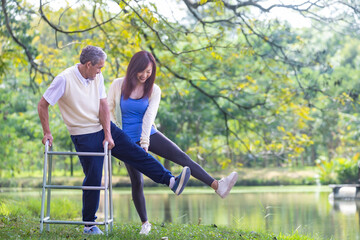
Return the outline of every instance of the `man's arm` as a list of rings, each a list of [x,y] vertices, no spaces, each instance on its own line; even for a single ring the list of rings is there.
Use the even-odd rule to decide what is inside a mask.
[[[103,143],[104,145],[106,140],[108,143],[108,148],[111,149],[115,146],[114,142],[112,138],[110,124],[110,114],[108,106],[107,99],[105,98],[104,98],[100,99],[100,100],[99,119],[101,124],[103,127],[103,129],[105,137]]]
[[[48,111],[49,103],[44,99],[46,98],[42,97],[38,104],[38,113],[41,123],[43,130],[44,138],[43,136],[42,143],[45,144],[47,140],[49,140],[49,144],[51,147],[53,140],[53,139],[49,126],[49,116]]]

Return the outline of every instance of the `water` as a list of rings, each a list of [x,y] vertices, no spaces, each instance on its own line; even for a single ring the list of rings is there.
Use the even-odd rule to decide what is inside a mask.
[[[328,197],[330,188],[324,187],[320,188],[316,187],[243,187],[235,189],[226,199],[222,199],[205,188],[189,188],[180,196],[172,195],[168,189],[163,190],[158,188],[146,190],[147,209],[149,221],[200,224],[212,224],[229,226],[245,230],[290,234],[296,231],[302,234],[306,234],[323,239],[343,239],[360,240],[360,201],[329,201]],[[132,202],[130,190],[115,190],[113,194],[114,206],[114,223],[140,222],[139,218]],[[52,198],[66,198],[78,203],[81,209],[81,192],[76,190],[52,190]],[[25,200],[30,198],[41,199],[41,190],[15,192],[0,192],[0,198],[10,196]],[[100,220],[103,216],[102,201],[98,214]]]

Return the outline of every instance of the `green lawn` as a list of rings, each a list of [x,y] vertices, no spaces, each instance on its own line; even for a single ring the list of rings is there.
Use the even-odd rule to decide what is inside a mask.
[[[295,233],[291,235],[276,235],[269,233],[265,233],[249,231],[245,231],[240,229],[234,229],[223,227],[218,227],[214,225],[199,225],[181,224],[159,223],[153,223],[153,228],[148,236],[139,235],[140,227],[138,223],[128,223],[124,224],[118,223],[114,224],[113,231],[106,236],[90,236],[82,234],[83,226],[75,225],[50,225],[50,232],[44,231],[43,233],[39,233],[39,219],[33,218],[28,218],[21,216],[1,216],[2,220],[0,224],[0,239],[155,239],[159,240],[166,237],[170,240],[179,239],[250,239],[278,240],[283,239],[295,240],[300,239],[315,239],[310,237],[305,236]],[[105,229],[102,225],[100,228]]]
[[[155,239],[159,240],[165,237],[172,240],[177,239],[245,239],[251,240],[258,239],[266,239],[270,240],[283,239],[317,239],[309,236],[300,235],[296,232],[287,235],[262,232],[255,232],[250,229],[232,228],[222,226],[197,224],[177,224],[156,222],[152,222],[153,228],[148,236],[143,236],[139,235],[140,227],[139,223],[122,223],[115,220],[113,231],[106,236],[90,236],[82,234],[83,227],[79,225],[62,225],[54,224],[50,225],[50,232],[45,231],[45,225],[43,234],[39,232],[40,227],[39,218],[39,200],[18,200],[9,198],[0,200],[0,239],[90,239]],[[79,213],[79,206],[67,200],[58,199],[56,204],[62,206],[59,208],[55,208],[52,213],[55,218],[68,219],[73,219],[77,217]],[[104,231],[104,226],[99,227]]]

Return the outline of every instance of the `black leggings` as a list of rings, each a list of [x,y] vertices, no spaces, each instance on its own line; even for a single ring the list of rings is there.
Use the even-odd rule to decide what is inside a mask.
[[[171,161],[182,166],[187,166],[190,168],[192,176],[210,186],[215,179],[208,174],[199,164],[195,162],[174,143],[165,136],[160,132],[158,131],[150,136],[150,145],[148,150],[155,154]],[[129,174],[132,186],[132,196],[134,204],[142,222],[147,221],[147,217],[145,199],[143,191],[143,176],[139,171],[125,163],[125,165]]]

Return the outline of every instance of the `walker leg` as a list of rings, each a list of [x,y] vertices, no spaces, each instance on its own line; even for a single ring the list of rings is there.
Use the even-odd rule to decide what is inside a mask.
[[[43,177],[42,194],[41,209],[40,232],[41,234],[43,230],[44,215],[44,211],[45,197],[45,187],[46,183],[47,167],[47,162],[48,142],[46,142],[45,147],[44,160]]]
[[[51,190],[52,189],[48,188],[47,192],[47,213],[46,215],[49,219],[50,215],[50,211],[51,197]],[[49,162],[48,179],[48,184],[51,185],[52,169],[52,155],[50,155],[49,158]],[[46,224],[46,230],[49,231],[50,231],[50,224]],[[50,150],[52,150],[52,147],[50,147]]]
[[[108,233],[108,196],[108,186],[109,188],[108,179],[108,157],[107,144],[105,144],[104,153],[105,151],[104,162],[104,188],[105,186],[104,193],[104,217],[105,231],[107,235]]]
[[[110,219],[112,220],[110,224],[110,232],[114,231],[113,230],[113,208],[112,191],[112,167],[111,156],[111,151],[110,149],[108,154],[109,168],[109,201],[110,215]]]

